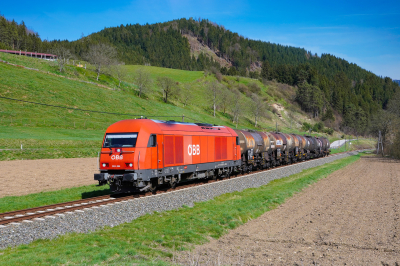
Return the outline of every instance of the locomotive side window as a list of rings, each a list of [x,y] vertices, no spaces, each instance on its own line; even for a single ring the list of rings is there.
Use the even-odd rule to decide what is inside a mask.
[[[240,137],[236,137],[236,145],[240,145],[239,138]]]
[[[103,147],[105,148],[122,147],[135,147],[137,140],[138,133],[108,133],[105,138]]]
[[[156,147],[157,143],[156,140],[156,136],[157,135],[154,134],[150,135],[150,137],[148,143],[148,147]]]

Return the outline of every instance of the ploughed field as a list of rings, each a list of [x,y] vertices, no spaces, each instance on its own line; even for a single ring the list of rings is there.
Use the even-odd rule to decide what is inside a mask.
[[[98,172],[98,158],[72,158],[70,159],[52,159],[30,160],[0,161],[0,166],[1,172],[0,179],[0,183],[3,184],[0,188],[0,198],[6,196],[17,196],[40,192],[87,185],[97,184],[98,182],[93,179],[93,174]]]
[[[189,252],[176,253],[174,260],[186,265],[197,261],[201,265],[215,265],[219,263],[233,265],[380,265],[400,265],[400,161],[385,159],[361,157],[358,161],[336,172],[305,189],[274,210],[267,212],[258,218],[238,227],[219,239],[212,239],[209,243],[199,246]]]

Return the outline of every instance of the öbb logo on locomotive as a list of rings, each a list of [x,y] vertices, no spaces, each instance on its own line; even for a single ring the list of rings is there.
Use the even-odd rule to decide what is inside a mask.
[[[189,144],[188,147],[188,152],[189,156],[196,155],[200,155],[200,145],[193,145]]]
[[[100,173],[94,174],[94,179],[99,181],[100,185],[109,184],[112,192],[123,192],[154,191],[158,186],[168,185],[174,187],[176,184],[195,179],[215,179],[240,173],[247,173],[257,169],[266,169],[277,166],[329,155],[330,144],[328,138],[275,132],[266,132],[250,130],[238,130],[223,126],[219,126],[203,123],[190,123],[144,119],[129,119],[114,123],[107,128],[104,138],[99,159]]]
[[[112,155],[111,158],[113,160],[123,160],[123,155]]]

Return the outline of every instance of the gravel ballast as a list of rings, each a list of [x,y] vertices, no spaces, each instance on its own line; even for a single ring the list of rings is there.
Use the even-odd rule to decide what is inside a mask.
[[[237,191],[241,191],[248,188],[255,188],[266,184],[273,180],[289,176],[300,172],[305,169],[316,167],[342,158],[357,154],[357,152],[350,152],[323,158],[317,159],[280,168],[252,174],[203,185],[152,196],[130,200],[123,202],[112,204],[106,204],[99,207],[88,208],[79,211],[69,212],[58,215],[45,217],[17,224],[11,224],[0,228],[0,249],[21,244],[27,244],[37,239],[51,239],[63,234],[75,232],[80,233],[85,233],[90,232],[105,226],[114,226],[131,221],[141,216],[155,211],[160,212],[179,208],[184,205],[191,206],[196,202],[206,201],[223,194]]]

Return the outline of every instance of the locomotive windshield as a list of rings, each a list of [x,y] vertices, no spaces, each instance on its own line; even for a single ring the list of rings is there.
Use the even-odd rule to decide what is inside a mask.
[[[137,139],[138,134],[136,133],[109,133],[111,134],[106,134],[103,147],[105,148],[120,147],[135,147]]]

